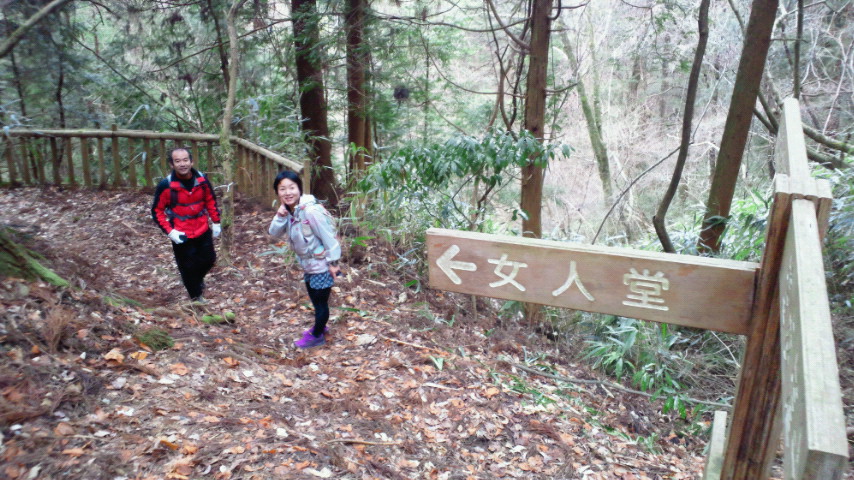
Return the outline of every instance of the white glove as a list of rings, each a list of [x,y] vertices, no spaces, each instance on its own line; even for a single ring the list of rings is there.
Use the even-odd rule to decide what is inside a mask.
[[[217,238],[220,236],[221,232],[221,224],[217,223],[213,223],[211,227],[212,231],[213,238]]]
[[[183,232],[176,230],[178,229],[173,229],[168,235],[172,242],[176,244],[183,244],[186,239],[186,234]]]

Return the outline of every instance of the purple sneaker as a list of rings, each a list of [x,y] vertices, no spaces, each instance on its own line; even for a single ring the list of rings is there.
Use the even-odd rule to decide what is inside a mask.
[[[295,347],[304,349],[311,348],[325,344],[325,340],[324,335],[317,337],[313,336],[309,331],[303,333],[303,337],[301,339],[294,341]]]
[[[303,335],[310,334],[312,334],[313,330],[313,327],[303,331]],[[324,336],[329,332],[329,328],[327,327],[325,327],[323,332]]]

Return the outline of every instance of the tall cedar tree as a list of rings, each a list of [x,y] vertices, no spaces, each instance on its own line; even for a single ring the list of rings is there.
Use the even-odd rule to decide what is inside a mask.
[[[345,17],[347,44],[346,50],[347,66],[347,89],[348,109],[347,113],[348,133],[348,144],[355,149],[350,157],[349,169],[351,183],[358,180],[361,176],[370,160],[372,143],[370,137],[369,119],[367,113],[366,80],[366,70],[368,63],[368,53],[363,41],[365,18],[366,0],[347,0],[347,9]]]
[[[292,0],[294,39],[296,56],[297,78],[300,91],[300,109],[303,120],[302,129],[307,136],[311,166],[311,191],[318,199],[327,201],[329,206],[334,207],[338,202],[336,184],[331,159],[331,145],[327,117],[327,104],[324,91],[322,63],[320,53],[319,18],[315,0]]]
[[[530,19],[531,29],[530,54],[527,81],[524,128],[542,143],[544,139],[547,70],[548,62],[552,0],[534,0]],[[544,168],[535,164],[533,160],[522,169],[522,183],[520,207],[528,215],[523,221],[523,235],[535,238],[542,237],[541,212],[544,177]]]
[[[716,252],[720,250],[721,240],[730,211],[736,184],[765,65],[778,5],[778,0],[754,0],[751,10],[729,108],[703,222],[698,245],[698,250]]]

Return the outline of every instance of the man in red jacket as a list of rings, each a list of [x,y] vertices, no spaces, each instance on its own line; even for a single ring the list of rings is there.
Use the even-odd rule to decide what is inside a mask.
[[[172,242],[173,251],[182,280],[192,300],[204,302],[202,295],[204,290],[204,277],[214,265],[216,256],[212,240],[221,234],[220,214],[213,189],[206,176],[193,168],[193,160],[188,148],[175,148],[169,152],[168,158],[173,171],[157,185],[151,210],[152,218]],[[209,228],[209,217],[212,224]]]

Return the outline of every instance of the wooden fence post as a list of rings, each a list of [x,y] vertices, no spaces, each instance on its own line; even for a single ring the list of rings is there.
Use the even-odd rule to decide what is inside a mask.
[[[64,144],[65,144],[65,155],[67,163],[68,173],[68,181],[69,185],[74,186],[76,185],[76,181],[75,177],[73,157],[73,141],[72,137],[66,137]]]
[[[14,149],[15,145],[11,137],[7,137],[4,142],[6,149],[5,156],[6,156],[9,179],[10,186],[16,182],[17,174],[16,170]]]
[[[783,401],[781,371],[784,365],[781,347],[781,269],[788,246],[787,238],[797,226],[792,218],[793,202],[803,199],[813,202],[820,218],[826,221],[830,204],[829,186],[823,182],[817,182],[810,177],[798,103],[792,98],[784,102],[775,151],[775,160],[779,174],[775,180],[775,197],[769,217],[768,228],[752,316],[752,321],[742,364],[721,478],[728,479],[750,480],[767,478],[779,444],[780,432],[779,412]],[[816,225],[816,239],[826,230],[826,226]],[[794,475],[793,479],[831,477]],[[813,375],[825,379],[826,372],[814,371]],[[820,252],[813,262],[821,266]],[[836,460],[830,459],[823,465],[831,465]],[[791,327],[787,325],[783,333],[788,334]],[[791,442],[790,434],[790,430],[787,434],[787,442]],[[825,290],[823,301],[827,301]],[[823,275],[820,281],[824,287]],[[832,343],[828,349],[833,352]],[[785,300],[782,307],[786,310]]]
[[[129,185],[132,189],[136,189],[137,185],[137,170],[135,161],[136,155],[135,156],[134,140],[131,138],[127,138],[128,174],[128,181]]]
[[[43,154],[44,146],[44,142],[37,142],[36,140],[35,153],[37,160],[37,166],[39,174],[40,182],[42,185],[46,185],[48,183],[46,171],[46,160],[45,158],[46,154]]]
[[[709,443],[706,466],[705,465],[703,480],[720,480],[726,437],[726,431],[727,413],[724,411],[715,411],[712,426],[711,437]]]
[[[107,184],[106,175],[106,164],[103,138],[98,137],[96,142],[97,146],[97,153],[99,165],[99,171],[98,178],[99,184],[101,188],[106,188],[106,182]]]
[[[90,157],[88,137],[82,136],[81,135],[80,140],[81,157],[83,170],[83,179],[85,187],[91,188],[92,184]]]
[[[200,165],[200,153],[199,149],[198,142],[192,139],[191,144],[191,151],[193,159],[196,165]]]
[[[113,174],[113,187],[116,188],[120,187],[122,183],[121,174],[121,169],[119,147],[119,140],[116,135],[117,125],[113,124],[111,128],[113,132],[112,137],[112,142]]]
[[[58,149],[57,141],[56,137],[51,136],[49,140],[50,142],[50,148],[53,171],[53,181],[56,186],[61,185],[60,159]]]
[[[786,242],[780,276],[781,335],[784,448],[784,479],[808,479],[841,480],[848,455],[842,399],[822,255],[819,229],[814,202],[806,199],[797,199],[793,201],[791,220]]]
[[[30,185],[34,183],[31,175],[36,175],[37,177],[37,172],[30,170],[31,166],[29,161],[28,148],[28,143],[26,137],[20,137],[20,143],[21,159],[23,179],[25,184]]]
[[[143,141],[143,148],[145,157],[144,162],[144,175],[145,185],[149,187],[153,186],[152,183],[152,151],[150,141],[150,139],[146,138]]]
[[[243,170],[245,162],[244,155],[244,148],[240,144],[236,144],[236,148],[237,160],[235,180],[236,183],[235,188],[242,193],[245,193],[244,184],[244,177]]]

